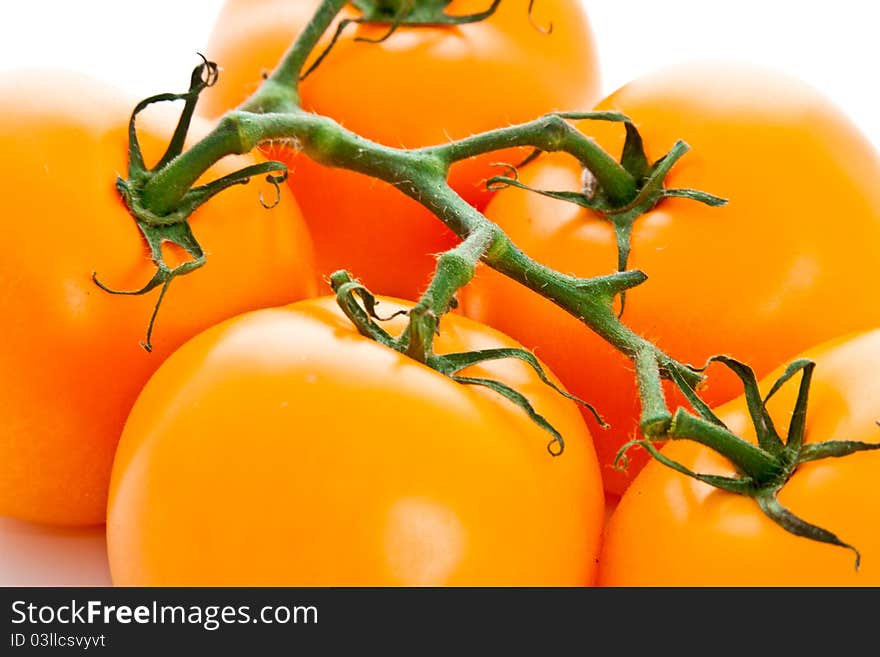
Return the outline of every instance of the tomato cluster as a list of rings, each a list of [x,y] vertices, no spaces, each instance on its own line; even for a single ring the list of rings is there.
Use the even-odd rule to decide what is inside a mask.
[[[858,572],[848,551],[796,536],[766,517],[752,498],[711,488],[637,452],[623,472],[616,457],[623,444],[639,438],[640,399],[631,361],[554,303],[484,265],[459,295],[459,311],[443,316],[433,348],[438,355],[527,348],[541,361],[499,357],[469,366],[457,380],[359,332],[331,295],[315,298],[334,270],[348,269],[380,296],[374,318],[393,339],[406,331],[407,313],[429,282],[438,255],[459,241],[427,208],[375,178],[314,162],[290,140],[263,143],[259,154],[223,159],[208,172],[212,180],[271,158],[287,166],[277,205],[261,208],[255,186],[234,186],[193,214],[192,229],[210,260],[204,269],[174,280],[158,320],[152,354],[138,346],[157,299],[146,295],[113,296],[96,284],[136,291],[154,275],[155,262],[113,179],[126,169],[132,102],[93,80],[59,75],[8,75],[0,81],[0,164],[11,237],[0,275],[0,515],[55,525],[105,524],[114,583],[121,585],[880,585],[880,498],[871,486],[880,454],[870,450],[800,465],[780,490],[779,501],[814,523],[833,530],[862,553]],[[589,23],[578,0],[538,2],[504,2],[485,20],[451,26],[355,25],[318,44],[328,54],[298,87],[302,107],[384,146],[412,149],[445,143],[561,110],[605,110],[623,113],[633,124],[582,122],[575,127],[617,158],[636,129],[652,162],[684,139],[692,150],[668,173],[666,187],[704,190],[729,201],[723,209],[667,197],[634,221],[626,266],[649,277],[618,303],[622,322],[681,362],[700,364],[721,351],[750,364],[764,394],[798,354],[816,362],[805,440],[878,442],[880,411],[880,306],[865,301],[880,283],[880,157],[859,130],[828,100],[796,79],[743,65],[684,65],[647,75],[599,101],[599,67]],[[590,279],[619,269],[619,233],[603,212],[533,191],[586,191],[592,180],[571,156],[510,148],[453,164],[448,181],[459,195],[501,228],[526,255],[564,274]],[[205,53],[222,67],[219,82],[205,91],[187,141],[193,144],[256,89],[320,6],[319,0],[227,0]],[[741,379],[712,369],[699,394],[734,434],[758,444]],[[147,162],[159,161],[174,132],[173,116],[150,108],[135,126]],[[727,475],[737,470],[710,448],[675,442],[662,453],[691,470]],[[785,386],[766,406],[779,427],[789,422],[798,386]],[[445,8],[451,16],[483,11],[484,1],[454,0]],[[509,185],[486,184],[500,169],[526,160]],[[172,267],[192,255],[167,242],[161,254]],[[564,437],[565,451],[553,456],[543,421]],[[665,391],[671,409],[688,403],[670,382]],[[574,394],[592,404],[608,426],[573,401]],[[353,5],[340,18],[360,16]]]
[[[489,19],[452,28],[426,27],[402,29],[381,43],[371,43],[387,33],[387,26],[362,25],[345,32],[326,59],[301,85],[303,107],[334,119],[363,136],[389,146],[412,148],[429,146],[536,117],[550,111],[583,109],[592,106],[599,97],[599,75],[595,46],[589,25],[578,0],[542,0],[536,20],[552,19],[552,34],[534,28],[521,2],[503,2]],[[390,186],[360,174],[322,166],[282,144],[271,144],[265,149],[272,156],[288,163],[294,174],[288,178],[316,244],[318,272],[326,276],[341,268],[355,272],[367,286],[393,296],[413,300],[424,288],[435,266],[434,255],[455,245],[456,237],[426,209]],[[222,81],[206,93],[205,114],[216,117],[247,98],[258,86],[262,73],[271,70],[317,8],[320,0],[232,0],[223,6],[205,54],[223,66]],[[464,198],[481,210],[491,197],[483,182],[497,172],[492,163],[521,160],[529,153],[510,150],[466,160],[453,167],[449,181]],[[485,0],[454,0],[446,11],[463,16],[486,9]]]

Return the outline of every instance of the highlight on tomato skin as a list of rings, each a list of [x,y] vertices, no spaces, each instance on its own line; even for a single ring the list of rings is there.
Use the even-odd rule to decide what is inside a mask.
[[[152,354],[141,348],[159,291],[142,296],[113,296],[99,289],[91,276],[112,287],[137,291],[156,273],[144,240],[113,184],[127,170],[128,120],[135,102],[113,87],[79,74],[57,70],[6,72],[0,79],[0,178],[3,182],[4,238],[8,244],[0,263],[0,515],[54,525],[98,525],[104,523],[111,464],[125,418],[142,386],[166,356],[191,336],[223,319],[250,310],[315,295],[316,283],[310,239],[291,195],[285,189],[278,208],[268,211],[260,205],[260,182],[230,189],[193,215],[193,230],[208,254],[208,266],[172,283],[157,321]],[[168,112],[148,110],[138,122],[138,131],[148,162],[157,162],[172,135],[177,115],[170,106]],[[248,156],[227,159],[211,169],[209,176],[225,175],[257,160]],[[209,125],[202,118],[192,124],[193,138],[206,134]],[[182,250],[169,248],[166,255],[172,263],[186,258]]]
[[[555,110],[588,110],[600,97],[600,73],[595,41],[581,0],[540,0],[530,21],[527,2],[503,1],[492,18],[476,23],[443,28],[402,26],[383,43],[368,43],[358,38],[378,38],[387,32],[387,26],[350,26],[321,65],[300,85],[303,107],[330,117],[362,136],[390,146],[412,148],[435,145],[537,117]],[[435,263],[434,255],[455,246],[457,238],[423,206],[384,183],[356,173],[324,167],[280,144],[268,146],[268,156],[289,163],[289,180],[315,241],[319,274],[326,276],[340,268],[354,272],[370,289],[412,300],[426,287]],[[199,110],[213,118],[238,105],[255,90],[311,16],[319,0],[228,0],[221,10],[205,53],[222,67],[219,82],[207,92]],[[499,171],[492,163],[522,161],[528,154],[528,149],[503,151],[457,163],[452,169],[450,183],[469,203],[483,209],[491,196],[483,183]],[[449,14],[462,15],[487,9],[484,0],[454,0],[447,9]],[[548,34],[538,28],[552,22],[554,30]],[[342,15],[350,17],[358,14],[351,8]]]
[[[722,62],[677,65],[636,79],[600,103],[597,109],[622,111],[638,125],[650,160],[660,158],[681,138],[692,147],[667,177],[667,188],[695,188],[730,200],[726,207],[709,207],[684,199],[667,199],[635,222],[628,268],[644,271],[649,280],[628,293],[622,321],[680,361],[701,365],[709,356],[724,352],[752,366],[760,377],[801,350],[838,335],[880,325],[880,304],[870,303],[880,282],[880,157],[862,133],[829,99],[792,77],[758,67]],[[464,314],[512,335],[544,360],[573,393],[595,405],[612,427],[601,432],[590,417],[607,491],[621,494],[647,459],[645,452],[635,452],[625,473],[612,466],[618,448],[636,435],[640,408],[632,366],[628,359],[553,304],[484,266],[461,295]],[[617,268],[616,236],[612,223],[581,207],[515,188],[498,192],[485,211],[529,256],[555,269],[581,276],[603,275]],[[578,165],[565,156],[547,155],[519,170],[519,182],[538,189],[579,191],[583,185]],[[593,121],[581,127],[611,154],[620,154],[625,134],[621,126]],[[737,396],[742,389],[735,377],[715,371],[702,394],[714,406]],[[669,388],[671,406],[684,401]]]
[[[555,458],[546,451],[548,434],[515,405],[488,389],[463,385],[358,333],[330,297],[242,315],[201,333],[170,357],[146,386],[127,421],[114,465],[107,524],[111,571],[116,585],[265,585],[322,586],[471,585],[592,585],[604,513],[601,481],[590,435],[573,403],[542,382],[526,363],[509,359],[482,364],[467,371],[500,380],[521,391],[566,439],[565,453]],[[517,345],[508,337],[465,318],[449,314],[437,342],[437,354]],[[402,306],[384,297],[378,311],[387,316]],[[402,330],[405,320],[398,318],[384,325],[392,333]]]
[[[801,464],[780,492],[779,501],[799,517],[832,532],[861,553],[860,569],[856,570],[852,551],[791,535],[767,518],[752,499],[714,489],[652,461],[644,468],[622,498],[607,527],[600,562],[599,583],[610,586],[880,586],[880,495],[876,486],[880,451],[870,451]],[[834,440],[880,443],[880,329],[832,340],[800,355],[816,363],[807,414],[806,444]],[[663,447],[663,454],[696,471],[727,475],[734,474],[729,462],[700,445],[675,442]],[[756,441],[744,399],[739,398],[715,410],[735,434]],[[767,406],[780,432],[787,426],[799,387],[791,384],[778,392]],[[784,366],[760,382],[765,395]]]

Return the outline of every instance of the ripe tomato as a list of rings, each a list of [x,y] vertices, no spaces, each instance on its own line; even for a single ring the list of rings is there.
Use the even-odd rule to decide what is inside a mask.
[[[378,26],[351,27],[320,67],[306,80],[301,89],[304,107],[334,118],[353,131],[383,144],[413,148],[432,145],[534,118],[553,110],[589,109],[599,96],[599,76],[594,43],[580,0],[543,0],[536,5],[534,21],[554,26],[550,35],[532,25],[524,2],[502,2],[496,14],[484,22],[445,28],[401,28],[380,45],[355,39],[381,37],[388,28]],[[383,293],[412,299],[424,288],[435,265],[434,255],[453,246],[457,239],[428,211],[390,186],[357,173],[328,169],[282,146],[270,146],[271,157],[289,162],[292,171],[289,179],[315,241],[319,271],[326,275],[342,267],[353,272],[370,288]],[[317,0],[229,0],[222,10],[206,53],[223,68],[219,83],[207,92],[204,110],[213,117],[241,102],[257,88],[263,71],[271,70],[318,5]],[[497,172],[492,162],[521,160],[528,152],[506,151],[459,163],[451,170],[451,184],[464,198],[482,209],[490,197],[482,181]],[[447,13],[461,15],[486,10],[486,0],[454,0]]]
[[[38,72],[6,74],[0,82],[0,177],[3,181],[6,249],[0,265],[0,514],[27,520],[72,525],[104,523],[107,491],[114,450],[130,407],[149,376],[173,349],[202,329],[234,314],[311,295],[316,286],[308,235],[288,193],[280,203],[286,209],[267,212],[259,205],[257,183],[229,190],[194,214],[193,230],[209,255],[206,268],[173,282],[158,320],[152,355],[140,348],[158,291],[139,297],[110,296],[94,285],[92,272],[112,288],[137,289],[153,276],[146,243],[115,189],[115,176],[127,170],[127,122],[134,103],[96,81],[69,73]],[[145,115],[139,126],[148,163],[157,161],[172,133],[174,122]],[[254,161],[249,158],[231,158],[210,171],[211,176],[225,175]]]
[[[714,208],[683,199],[667,199],[635,222],[629,268],[644,270],[650,280],[628,293],[623,321],[681,361],[701,364],[712,354],[727,353],[751,365],[760,377],[799,351],[840,334],[880,325],[880,305],[864,301],[880,286],[880,160],[865,138],[831,103],[795,79],[752,67],[715,63],[676,67],[633,81],[600,104],[600,108],[618,110],[632,117],[641,132],[650,158],[660,158],[681,137],[693,147],[668,177],[668,187],[692,187],[730,199],[728,207]],[[648,457],[637,451],[626,474],[612,468],[614,454],[635,432],[640,411],[631,363],[555,305],[484,267],[462,297],[465,314],[510,334],[537,353],[577,395],[594,404],[613,428],[593,431],[608,491],[621,492]],[[586,209],[513,188],[497,194],[486,213],[530,256],[563,272],[586,276],[608,274],[618,267],[613,225]],[[521,182],[542,189],[580,189],[580,169],[566,156],[547,156],[520,171]],[[742,391],[737,378],[716,371],[704,393],[710,405],[725,402]],[[623,129],[594,122],[580,127],[613,153],[621,152]]]
[[[600,563],[600,580],[605,585],[774,586],[880,586],[880,495],[876,488],[880,452],[873,451],[801,464],[778,496],[781,503],[803,519],[834,533],[861,552],[861,570],[855,570],[851,551],[793,536],[768,519],[753,500],[714,489],[654,462],[647,465],[624,495],[610,521]],[[878,443],[880,432],[880,331],[834,340],[803,355],[817,363],[807,414],[806,443],[837,439]],[[692,443],[674,443],[665,447],[662,453],[699,472],[733,475],[731,465],[712,451]],[[755,441],[743,397],[721,407],[717,413],[737,435]],[[789,383],[770,401],[769,410],[781,432],[787,427],[797,394],[797,384]],[[761,390],[766,393],[780,371],[764,380]]]
[[[462,385],[358,333],[330,297],[247,314],[209,329],[172,355],[149,382],[129,418],[116,456],[108,510],[108,542],[113,581],[118,585],[591,585],[604,510],[601,481],[590,437],[575,405],[541,382],[533,370],[518,360],[497,361],[468,369],[468,375],[495,377],[520,390],[566,439],[566,450],[555,458],[546,451],[547,435],[517,406],[485,388]],[[518,346],[511,339],[463,317],[447,316],[436,352]],[[386,299],[379,310],[400,308]]]

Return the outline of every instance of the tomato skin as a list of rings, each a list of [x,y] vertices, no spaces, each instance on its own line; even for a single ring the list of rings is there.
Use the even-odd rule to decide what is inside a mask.
[[[143,237],[117,194],[114,177],[127,171],[127,121],[135,102],[122,97],[113,89],[78,74],[43,71],[5,74],[0,82],[0,177],[3,181],[6,250],[0,265],[0,515],[63,526],[104,523],[107,491],[115,446],[130,407],[143,384],[172,350],[202,329],[233,314],[313,295],[316,287],[309,237],[286,190],[280,204],[285,210],[264,211],[259,203],[257,184],[229,190],[194,214],[193,228],[208,254],[208,264],[201,270],[172,283],[157,323],[152,355],[140,348],[158,291],[142,297],[116,297],[99,290],[91,278],[93,271],[110,287],[138,290],[155,273]],[[148,162],[155,162],[173,131],[173,123],[150,112],[138,124]],[[234,158],[209,172],[219,176],[254,161],[250,158]],[[204,133],[206,126],[199,120],[193,128]]]
[[[126,425],[116,459],[108,509],[108,542],[113,582],[118,585],[549,585],[592,585],[604,510],[601,481],[590,437],[574,404],[546,386],[521,361],[497,361],[468,371],[505,380],[526,395],[566,438],[566,452],[555,458],[547,452],[548,434],[531,422],[523,411],[491,391],[461,384],[358,334],[330,297],[244,315],[207,330],[173,355],[146,386]],[[509,338],[460,316],[446,317],[436,352],[515,345]],[[384,299],[379,312],[398,306]]]
[[[805,348],[844,333],[880,325],[880,306],[863,302],[880,283],[876,265],[880,256],[880,160],[865,138],[831,103],[795,79],[743,65],[711,63],[676,67],[638,79],[603,101],[598,108],[621,110],[637,123],[652,161],[670,150],[677,139],[685,139],[693,148],[674,168],[666,186],[695,188],[728,198],[729,206],[717,209],[681,199],[668,199],[635,223],[629,267],[646,272],[649,281],[628,293],[623,321],[680,361],[701,365],[711,355],[724,352],[750,364],[760,376]],[[635,435],[640,408],[631,363],[554,304],[483,267],[462,296],[465,314],[514,336],[548,363],[572,391],[594,404],[613,428],[603,432],[587,417],[595,437],[607,490],[620,494],[648,457],[635,452],[628,472],[622,474],[611,467],[618,448]],[[563,272],[589,277],[615,270],[617,253],[612,225],[580,207],[512,188],[498,194],[486,211],[528,255]],[[580,173],[569,157],[548,156],[520,171],[521,182],[542,189],[580,189]],[[742,392],[736,378],[724,372],[715,372],[703,393],[711,405],[721,404]],[[623,132],[619,126],[594,123],[580,126],[612,153],[620,153]],[[835,227],[833,216],[843,218],[841,227]],[[810,181],[822,181],[819,192]]]
[[[301,85],[303,107],[331,117],[361,135],[390,146],[411,148],[434,145],[534,118],[553,110],[587,110],[599,97],[599,75],[595,46],[581,3],[576,0],[543,0],[535,7],[535,21],[553,23],[553,34],[544,34],[529,22],[526,2],[503,2],[494,16],[484,22],[449,28],[402,28],[381,44],[354,41],[358,37],[380,38],[387,28],[368,26],[349,29],[318,69]],[[325,276],[340,268],[349,269],[376,292],[412,299],[424,288],[435,265],[434,255],[452,247],[458,240],[432,214],[394,188],[360,174],[326,168],[285,148],[271,147],[270,155],[289,162],[291,170],[290,182],[315,240],[319,270]],[[238,104],[257,88],[262,71],[271,70],[318,5],[317,1],[261,0],[229,0],[223,8],[206,53],[223,67],[219,83],[206,93],[204,111],[214,117]],[[512,150],[475,158],[453,166],[450,184],[469,202],[482,209],[491,197],[482,182],[499,171],[491,163],[521,161],[529,152]],[[467,14],[487,8],[482,0],[457,0],[448,7],[449,14]]]
[[[880,496],[876,488],[880,452],[866,452],[801,465],[780,493],[779,500],[795,514],[834,533],[861,551],[860,571],[855,571],[852,551],[799,538],[784,531],[763,515],[753,500],[710,488],[653,462],[647,465],[624,495],[608,526],[600,564],[600,582],[612,586],[880,586]],[[851,440],[875,443],[880,437],[876,422],[880,414],[880,330],[861,334],[837,339],[803,354],[817,363],[808,407],[806,441]],[[716,454],[695,444],[677,443],[664,446],[664,454],[698,471],[732,475],[732,466]],[[736,399],[716,411],[737,435],[756,441],[743,398]],[[797,395],[797,384],[789,384],[769,403],[778,430],[784,435]],[[782,368],[762,381],[761,390],[766,392]]]

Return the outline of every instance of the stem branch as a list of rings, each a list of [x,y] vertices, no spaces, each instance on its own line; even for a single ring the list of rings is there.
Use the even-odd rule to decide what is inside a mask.
[[[663,426],[668,416],[658,381],[674,368],[694,386],[703,378],[664,353],[622,323],[613,307],[614,296],[646,280],[643,273],[629,271],[591,279],[571,277],[535,261],[522,252],[497,225],[492,223],[446,184],[449,161],[490,148],[493,143],[503,148],[513,142],[511,136],[523,131],[514,143],[548,149],[551,145],[536,127],[546,125],[540,121],[500,130],[504,137],[478,136],[466,141],[464,151],[454,145],[410,151],[387,147],[359,136],[329,118],[299,110],[285,113],[258,114],[239,110],[228,113],[211,134],[170,163],[145,186],[142,203],[158,213],[169,211],[208,167],[225,155],[247,152],[262,141],[285,138],[297,144],[308,157],[327,166],[343,168],[384,180],[428,208],[465,242],[445,259],[458,267],[479,258],[494,269],[546,297],[571,314],[636,362],[640,385],[647,407],[643,417],[650,431]],[[441,315],[455,291],[471,279],[469,266],[452,275],[444,262],[440,279],[434,281],[423,299],[426,309]],[[583,145],[592,142],[566,124],[565,138],[553,147],[576,155],[584,152]],[[430,353],[423,346],[433,333],[420,332],[420,346],[412,346],[414,358]],[[567,133],[568,128],[580,135],[577,139]]]
[[[668,408],[662,386],[660,368],[655,348],[645,347],[635,354],[634,360],[639,391],[642,401],[641,427],[644,434],[647,438],[659,437],[666,433],[669,428],[672,418]]]
[[[675,416],[667,437],[673,439],[687,439],[705,445],[722,454],[759,485],[778,477],[783,470],[779,459],[755,445],[740,438],[725,428],[691,414],[680,408]]]
[[[324,0],[306,26],[282,58],[279,64],[256,92],[239,108],[246,111],[261,112],[277,112],[292,111],[301,106],[298,87],[301,74],[306,62],[314,50],[318,42],[348,2],[348,0]]]
[[[444,145],[420,149],[424,153],[436,157],[449,164],[483,154],[513,147],[528,146],[549,152],[565,151],[574,157],[591,172],[610,200],[617,205],[624,206],[635,198],[637,191],[636,180],[622,166],[593,140],[579,131],[560,115],[550,114],[533,121],[480,134]]]
[[[460,244],[441,255],[429,286],[417,304],[410,312],[410,323],[408,329],[401,337],[401,342],[409,356],[425,364],[432,354],[433,338],[437,331],[440,318],[452,308],[457,291],[468,284],[473,277],[477,264],[489,248],[495,235],[490,225],[480,225],[467,236]]]

